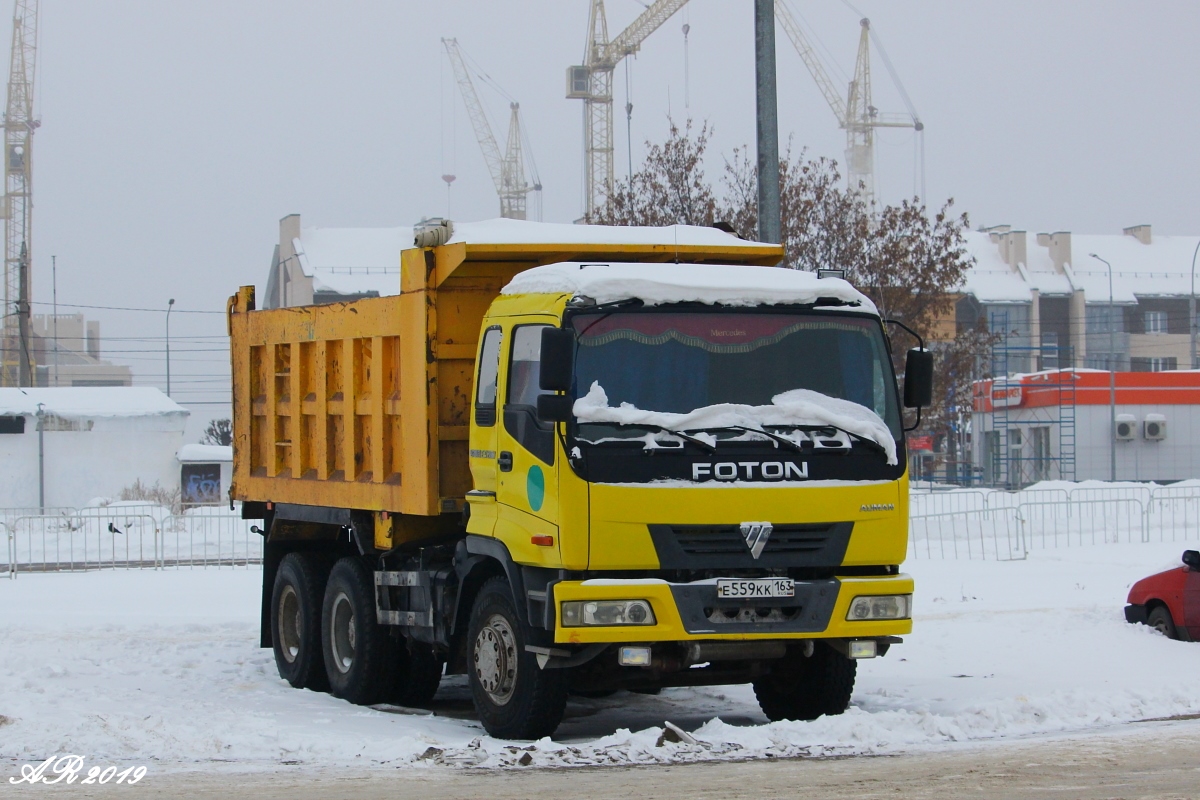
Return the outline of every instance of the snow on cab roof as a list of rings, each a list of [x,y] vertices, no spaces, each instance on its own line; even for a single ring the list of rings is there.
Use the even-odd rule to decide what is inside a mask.
[[[36,415],[40,403],[46,413],[64,417],[123,417],[178,414],[187,415],[188,411],[155,387],[66,387],[62,388],[0,388],[0,415]]]
[[[763,243],[744,240],[714,227],[683,225],[653,227],[586,225],[525,221],[508,219],[493,219],[479,222],[453,222],[453,234],[447,243],[488,244],[560,244],[569,245],[612,244],[705,246],[763,248]]]
[[[589,263],[565,262],[538,267],[520,273],[500,292],[507,295],[537,293],[585,295],[602,304],[627,299],[639,299],[649,305],[683,302],[745,306],[787,304],[808,305],[826,297],[854,305],[852,310],[877,314],[872,301],[841,278],[818,278],[814,273],[778,267],[640,263]]]

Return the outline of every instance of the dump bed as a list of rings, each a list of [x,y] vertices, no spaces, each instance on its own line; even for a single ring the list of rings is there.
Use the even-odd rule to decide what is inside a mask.
[[[477,340],[488,306],[515,273],[540,265],[564,261],[632,261],[769,265],[781,260],[779,246],[747,242],[708,228],[612,228],[495,221],[463,225],[446,245],[406,250],[401,255],[400,295],[351,302],[255,311],[253,287],[244,287],[228,302],[233,394],[234,471],[232,499],[431,516],[460,510],[471,483],[467,445]]]

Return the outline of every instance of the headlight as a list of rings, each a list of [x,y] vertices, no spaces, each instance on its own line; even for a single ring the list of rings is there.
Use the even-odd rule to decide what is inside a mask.
[[[888,596],[859,596],[852,601],[847,616],[847,621],[909,619],[911,612],[911,595],[892,595]]]
[[[561,608],[561,619],[563,627],[638,625],[655,625],[656,621],[649,603],[644,600],[603,600],[601,601],[575,601],[563,602]]]

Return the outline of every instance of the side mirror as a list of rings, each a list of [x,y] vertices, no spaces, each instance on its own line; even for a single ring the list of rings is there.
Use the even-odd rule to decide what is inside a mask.
[[[575,341],[574,333],[569,329],[545,326],[542,330],[540,357],[539,387],[543,390],[552,391],[570,391],[573,373],[573,360]]]
[[[1200,571],[1200,551],[1194,550],[1187,550],[1183,552],[1182,560],[1183,564],[1194,570]]]
[[[914,408],[927,407],[931,405],[933,392],[933,355],[931,351],[915,348],[908,351],[905,367],[904,396],[903,400],[905,408]]]
[[[572,418],[573,401],[568,395],[545,394],[537,396],[537,415],[540,421],[549,422],[567,422]]]

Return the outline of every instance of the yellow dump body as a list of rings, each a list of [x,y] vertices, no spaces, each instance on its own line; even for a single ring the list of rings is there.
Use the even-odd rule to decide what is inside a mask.
[[[401,256],[400,295],[352,302],[255,311],[253,287],[244,287],[228,303],[233,392],[234,454],[233,499],[428,516],[460,510],[471,485],[468,445],[474,367],[482,319],[503,286],[518,272],[540,265],[565,261],[613,261],[711,263],[771,265],[782,259],[781,247],[732,241],[728,246],[673,244],[666,231],[661,244],[456,243],[404,251]]]

